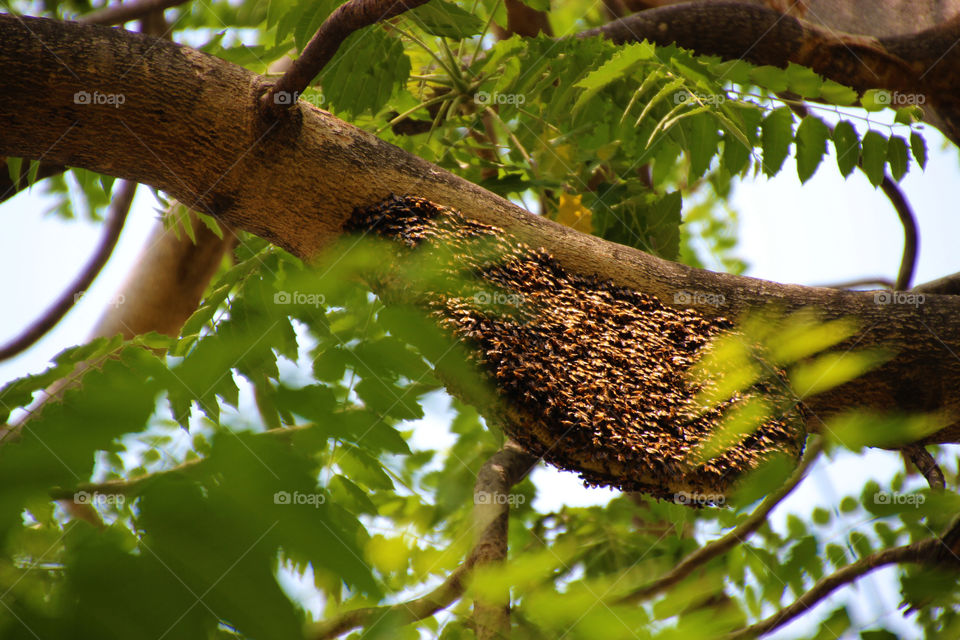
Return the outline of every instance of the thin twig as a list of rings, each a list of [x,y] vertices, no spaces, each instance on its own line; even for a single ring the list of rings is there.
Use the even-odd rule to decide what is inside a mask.
[[[325,20],[305,47],[302,53],[278,81],[266,93],[261,100],[261,107],[276,118],[282,117],[295,102],[300,94],[333,57],[345,39],[359,29],[396,16],[425,3],[430,0],[350,0],[338,8]]]
[[[924,477],[932,490],[941,490],[945,488],[945,478],[943,473],[935,459],[923,445],[913,443],[905,446],[901,450],[903,454],[917,469]]]
[[[888,289],[894,289],[897,284],[893,281],[880,277],[868,278],[860,279],[833,284],[817,285],[822,287],[845,290],[861,287],[878,287]]]
[[[904,230],[904,247],[895,289],[901,291],[909,289],[915,272],[919,242],[917,225],[915,216],[909,203],[899,187],[889,176],[885,175],[881,183],[881,188],[896,210]]]
[[[819,455],[823,446],[823,439],[817,438],[808,445],[803,458],[787,482],[776,491],[768,495],[754,512],[743,522],[721,538],[705,545],[689,555],[668,573],[639,589],[620,598],[618,603],[636,603],[650,598],[677,584],[707,562],[725,553],[742,543],[765,523],[769,513],[805,478],[806,472]]]
[[[134,196],[137,184],[129,181],[122,181],[111,203],[102,239],[96,251],[83,271],[52,306],[24,332],[12,341],[0,348],[0,361],[8,359],[24,351],[35,343],[59,322],[74,305],[81,294],[88,288],[107,262],[115,246],[123,227]]]
[[[133,20],[138,19],[150,13],[167,9],[187,2],[187,0],[139,0],[131,3],[114,5],[78,18],[77,22],[84,24],[107,25],[121,24]]]
[[[738,640],[746,638],[754,638],[779,628],[813,607],[837,589],[877,569],[887,565],[901,563],[940,564],[943,560],[945,548],[940,539],[930,538],[912,544],[883,550],[870,555],[840,569],[834,573],[821,579],[809,590],[788,606],[762,621],[727,636],[725,640]]]
[[[485,462],[478,473],[474,491],[474,523],[476,530],[481,532],[466,560],[438,587],[424,596],[400,604],[351,610],[320,624],[311,636],[315,640],[328,640],[359,627],[371,628],[388,616],[395,622],[406,624],[426,618],[449,606],[464,594],[468,577],[474,568],[500,561],[505,554],[509,501],[490,498],[493,496],[503,496],[528,473],[537,460],[524,451],[515,441],[508,440],[501,449]]]

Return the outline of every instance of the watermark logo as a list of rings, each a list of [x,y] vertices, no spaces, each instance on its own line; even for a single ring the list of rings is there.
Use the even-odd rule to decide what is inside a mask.
[[[721,306],[726,303],[724,294],[718,294],[709,292],[681,290],[674,293],[674,304],[679,305],[693,306],[700,305]]]
[[[489,505],[494,504],[501,505],[506,504],[514,507],[525,503],[526,499],[524,495],[518,494],[504,494],[496,492],[492,493],[488,492],[477,492],[474,496],[474,505]]]
[[[874,97],[875,102],[880,105],[896,107],[917,106],[922,106],[927,102],[925,94],[906,93],[897,91],[879,90]]]
[[[723,94],[709,94],[696,92],[692,92],[688,90],[681,90],[673,93],[673,100],[674,104],[678,105],[687,103],[701,105],[721,105],[727,101],[727,96]]]
[[[321,493],[302,493],[298,491],[291,492],[283,491],[276,491],[273,497],[274,504],[281,505],[311,505],[316,508],[325,503],[326,499],[325,495]]]
[[[73,502],[78,505],[88,505],[101,507],[114,505],[121,506],[125,501],[125,495],[109,494],[103,494],[96,492],[89,492],[81,490],[74,493],[73,498]]]
[[[926,498],[923,494],[906,494],[894,492],[879,491],[874,493],[873,498],[874,504],[881,505],[909,505],[918,507],[924,503]]]
[[[118,294],[108,298],[105,303],[116,308],[125,303],[125,296],[122,294]],[[86,296],[87,292],[85,291],[81,291],[74,294],[74,304],[78,303]]]
[[[274,103],[278,105],[292,105],[298,100],[300,96],[299,92],[279,91],[273,94]]]
[[[82,105],[108,105],[117,108],[125,103],[125,94],[102,93],[98,91],[89,92],[85,91],[79,91],[74,94],[73,100],[75,104]]]
[[[902,291],[877,291],[874,295],[874,303],[878,305],[889,305],[893,304],[904,305],[908,305],[917,307],[925,302],[925,296],[921,293],[914,293]]]
[[[325,304],[325,296],[321,294],[307,293],[296,291],[291,292],[283,291],[279,291],[274,294],[274,303],[280,305],[287,305],[291,304],[302,305],[311,305],[317,308]]]
[[[495,104],[501,104],[520,105],[524,104],[526,99],[524,94],[489,92],[483,91],[479,91],[474,94],[474,101],[477,105],[484,106]]]
[[[489,305],[507,305],[519,307],[523,305],[524,299],[523,295],[519,294],[509,294],[499,291],[480,291],[474,294],[473,299],[476,304],[484,306]]]
[[[678,492],[673,495],[673,503],[700,507],[707,506],[724,506],[727,497],[722,494],[706,494],[686,492]]]

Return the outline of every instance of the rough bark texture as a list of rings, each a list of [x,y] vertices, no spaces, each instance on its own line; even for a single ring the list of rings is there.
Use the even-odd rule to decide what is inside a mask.
[[[683,306],[692,291],[723,297],[724,305],[697,307],[702,316],[737,318],[743,311],[770,306],[788,310],[812,306],[826,319],[855,315],[862,329],[848,344],[860,347],[880,344],[893,350],[897,357],[859,379],[808,401],[815,420],[852,408],[911,411],[945,409],[949,424],[926,442],[958,441],[960,404],[954,390],[960,386],[960,327],[957,322],[960,300],[949,296],[927,295],[922,304],[877,304],[874,294],[785,285],[694,269],[577,232],[524,211],[509,202],[302,102],[287,121],[264,126],[256,105],[266,86],[258,75],[185,47],[119,30],[59,23],[43,19],[0,16],[0,154],[38,159],[50,163],[82,167],[155,186],[194,209],[212,214],[230,225],[253,232],[308,260],[335,238],[354,209],[380,202],[392,193],[417,195],[461,211],[469,218],[504,229],[534,247],[543,248],[571,273],[598,277],[654,297],[669,307]],[[73,96],[82,91],[126,96],[123,105],[77,103]]]

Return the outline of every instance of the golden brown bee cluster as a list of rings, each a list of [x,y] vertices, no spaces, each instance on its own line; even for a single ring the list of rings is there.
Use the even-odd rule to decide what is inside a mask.
[[[504,430],[534,454],[559,467],[579,472],[587,484],[612,486],[677,501],[693,496],[722,496],[734,481],[774,453],[800,455],[804,433],[797,414],[769,419],[717,456],[704,462],[698,449],[715,431],[725,410],[751,393],[771,393],[770,387],[750,389],[710,408],[692,402],[700,385],[688,373],[714,337],[732,328],[731,322],[668,307],[649,295],[594,278],[570,274],[546,252],[525,245],[498,228],[468,220],[458,212],[419,198],[392,196],[377,206],[355,212],[346,229],[368,231],[398,242],[394,257],[400,260],[432,252],[440,262],[436,272],[415,284],[401,284],[403,300],[425,308],[444,330],[466,343],[472,356],[495,386],[501,407],[481,407],[485,414],[503,423]]]

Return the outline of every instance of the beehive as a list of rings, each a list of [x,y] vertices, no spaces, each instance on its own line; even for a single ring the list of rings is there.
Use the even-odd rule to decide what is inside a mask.
[[[737,479],[777,452],[796,457],[801,453],[804,434],[801,417],[796,413],[770,419],[720,455],[704,462],[697,449],[716,429],[725,410],[748,395],[773,393],[771,385],[748,389],[706,410],[692,402],[699,386],[688,373],[716,336],[734,328],[729,320],[703,317],[694,310],[669,308],[652,296],[591,277],[570,274],[546,252],[520,243],[501,229],[469,220],[458,212],[420,198],[392,196],[381,204],[354,213],[345,230],[371,232],[395,242],[394,261],[433,251],[441,262],[439,268],[448,278],[430,277],[421,282],[387,283],[383,277],[373,285],[427,309],[442,330],[467,343],[471,357],[497,389],[498,402],[480,409],[535,455],[563,469],[578,471],[587,485],[604,485],[686,503],[702,503],[701,495],[716,502]]]

